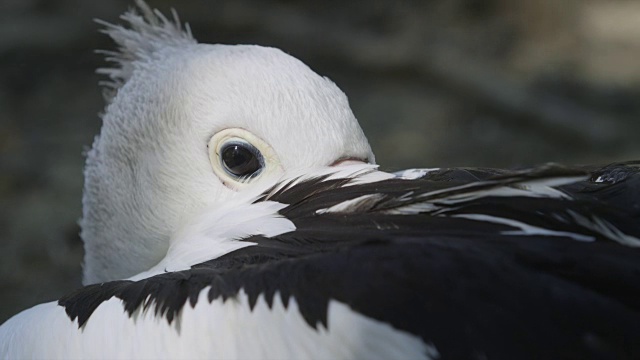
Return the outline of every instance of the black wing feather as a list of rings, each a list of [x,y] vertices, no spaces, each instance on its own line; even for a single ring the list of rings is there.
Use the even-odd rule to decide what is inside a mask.
[[[640,248],[626,246],[579,222],[571,213],[602,219],[629,236],[639,237],[638,212],[640,178],[637,163],[623,163],[599,169],[569,169],[553,166],[531,171],[513,172],[489,169],[442,169],[417,180],[392,179],[375,183],[344,187],[344,182],[320,179],[292,183],[266,194],[259,200],[288,201],[281,213],[295,223],[297,230],[270,238],[255,236],[242,240],[258,243],[195,266],[188,270],[163,274],[136,282],[120,281],[86,287],[59,300],[69,316],[82,326],[101,302],[115,296],[123,300],[130,315],[141,306],[154,306],[171,323],[188,300],[194,306],[200,291],[210,285],[209,300],[234,298],[241,289],[248,294],[252,308],[261,294],[270,306],[278,293],[286,307],[294,298],[302,315],[310,326],[333,326],[326,321],[329,301],[338,300],[360,313],[416,335],[437,348],[442,358],[560,358],[591,359],[640,357],[640,257]],[[436,214],[427,212],[391,216],[387,211],[421,201],[418,196],[439,190],[441,197],[505,186],[517,186],[524,181],[585,174],[585,180],[559,187],[570,198],[503,197],[489,196],[445,206]],[[592,237],[594,241],[576,241],[572,236],[517,235],[511,225],[453,217],[462,214],[482,214],[518,220],[540,228]],[[317,211],[368,194],[383,194],[371,205],[348,214]]]

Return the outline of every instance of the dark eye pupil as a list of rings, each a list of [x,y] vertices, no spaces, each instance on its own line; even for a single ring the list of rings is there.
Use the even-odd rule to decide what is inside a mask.
[[[241,145],[233,144],[222,149],[221,156],[222,162],[227,171],[232,174],[239,177],[252,175],[262,168],[260,162],[255,154],[247,148]]]

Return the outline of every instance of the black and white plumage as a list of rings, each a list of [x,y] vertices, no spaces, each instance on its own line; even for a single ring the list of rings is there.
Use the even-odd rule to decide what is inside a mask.
[[[519,171],[487,169],[428,169],[389,174],[359,160],[374,161],[359,133],[352,135],[353,121],[335,101],[312,103],[315,111],[344,115],[343,119],[312,117],[310,123],[333,131],[308,130],[327,151],[310,160],[317,149],[278,144],[279,131],[248,122],[241,127],[257,136],[238,131],[231,134],[236,147],[238,136],[264,154],[264,170],[250,180],[218,175],[218,189],[202,186],[216,176],[193,180],[172,169],[199,174],[199,155],[180,157],[182,142],[169,137],[181,131],[140,127],[161,138],[170,150],[137,162],[136,154],[116,152],[125,145],[127,152],[149,139],[124,134],[130,123],[118,123],[117,114],[127,115],[122,94],[141,96],[149,88],[132,81],[129,73],[116,72],[115,87],[131,85],[118,93],[107,113],[101,139],[96,143],[88,164],[83,237],[86,244],[85,281],[88,285],[56,301],[22,312],[0,327],[0,358],[73,358],[407,358],[411,359],[610,358],[639,358],[640,290],[636,279],[640,272],[640,200],[640,163],[632,162],[592,168],[570,168],[554,165]],[[152,44],[169,46],[166,36],[191,50],[191,37],[172,38],[169,23],[153,15],[145,7],[150,26],[131,13],[127,16],[137,34],[156,34]],[[129,193],[100,197],[109,186],[93,175],[104,168],[135,177]],[[213,140],[228,135],[227,128],[215,122],[203,141],[210,153],[219,148]],[[274,87],[276,96],[295,94],[279,109],[263,108],[266,113],[290,110],[303,95]],[[160,65],[168,57],[181,64],[190,53],[183,50],[157,57]],[[209,196],[216,199],[186,211],[183,195],[190,201]],[[151,77],[149,62],[133,63],[134,71]],[[175,92],[188,102],[189,89],[178,87],[167,90],[170,101]],[[195,123],[202,117],[197,104],[187,110]],[[131,35],[118,28],[112,35],[132,42]],[[245,53],[278,57],[261,49],[244,49]],[[149,198],[134,185],[155,186]],[[288,131],[299,130],[304,141],[307,129],[284,123]],[[114,210],[134,210],[130,222]],[[121,158],[130,167],[123,169],[109,166]],[[162,221],[172,228],[164,244]],[[184,134],[197,137],[198,132],[190,128]],[[110,138],[125,135],[126,143]],[[312,77],[308,87],[321,85]],[[301,157],[309,167],[294,163]],[[144,171],[126,172],[141,165]],[[272,159],[280,165],[270,169]],[[186,189],[182,194],[173,185]]]

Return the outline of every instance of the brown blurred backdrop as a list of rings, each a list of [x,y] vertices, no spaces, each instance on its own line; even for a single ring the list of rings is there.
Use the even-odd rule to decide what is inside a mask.
[[[640,123],[640,2],[617,0],[540,0],[320,1],[299,2],[280,0],[188,1],[148,1],[165,13],[174,6],[201,42],[248,43],[278,47],[304,61],[318,72],[331,78],[346,92],[384,170],[396,170],[407,167],[480,166],[520,167],[552,161],[579,164],[640,158],[640,145],[636,139]],[[125,0],[82,1],[78,0],[0,0],[0,322],[21,309],[55,298],[80,285],[82,247],[76,223],[80,216],[83,152],[101,127],[97,113],[104,109],[94,69],[105,63],[92,50],[113,48],[91,19],[98,18],[113,22],[133,3]]]

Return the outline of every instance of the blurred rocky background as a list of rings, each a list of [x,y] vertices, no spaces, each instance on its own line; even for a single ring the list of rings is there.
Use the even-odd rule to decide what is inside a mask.
[[[308,63],[316,71],[333,79],[346,93],[384,169],[397,170],[406,167],[483,166],[522,167],[551,161],[578,164],[639,158],[640,109],[640,2],[632,0],[517,0],[343,1],[332,0],[301,2],[280,0],[188,1],[157,1],[149,3],[166,13],[173,6],[189,24],[200,42],[251,43],[278,47]],[[0,322],[19,310],[54,299],[80,285],[82,247],[76,223],[81,214],[83,153],[99,130],[103,102],[94,69],[105,64],[93,49],[111,49],[111,44],[91,19],[99,18],[112,22],[133,3],[127,0],[0,0]]]

